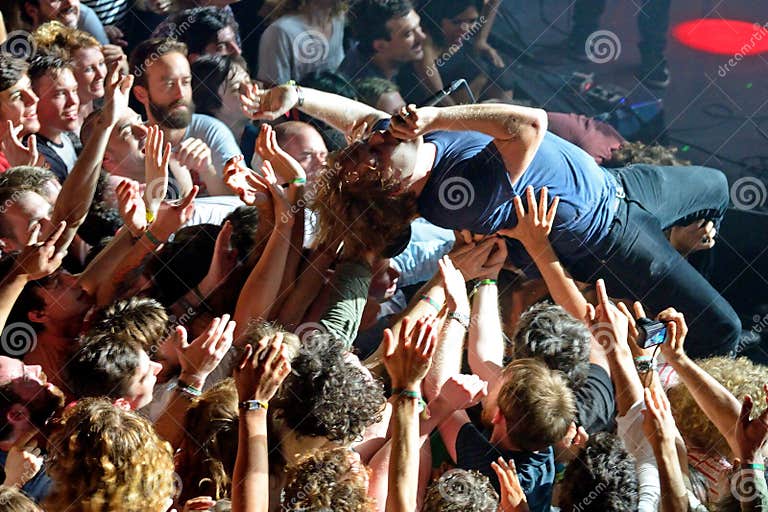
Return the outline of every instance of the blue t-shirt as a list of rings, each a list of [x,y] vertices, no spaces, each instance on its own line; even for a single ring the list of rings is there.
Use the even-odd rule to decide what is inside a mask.
[[[616,184],[607,172],[596,164],[593,158],[576,146],[551,133],[547,132],[531,163],[516,183],[512,184],[502,158],[491,137],[477,132],[435,132],[425,136],[425,142],[433,143],[437,149],[435,163],[424,188],[418,199],[419,214],[434,224],[451,229],[467,229],[476,233],[491,234],[503,228],[512,228],[518,223],[512,199],[517,195],[524,197],[525,188],[532,184],[537,194],[542,187],[549,187],[549,197],[560,196],[560,202],[550,238],[555,250],[564,261],[574,261],[592,251],[608,232],[615,213]],[[510,240],[510,260],[523,269],[531,262],[518,242]]]

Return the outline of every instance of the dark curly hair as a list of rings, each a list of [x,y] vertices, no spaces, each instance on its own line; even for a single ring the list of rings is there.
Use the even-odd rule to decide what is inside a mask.
[[[690,165],[690,161],[680,159],[677,154],[678,148],[655,144],[647,145],[638,141],[633,142],[624,142],[619,148],[613,149],[610,159],[604,161],[602,165],[606,167],[614,168],[623,167],[633,164],[648,164],[666,166],[683,166]]]
[[[329,335],[315,334],[307,339],[292,362],[292,371],[269,406],[286,426],[300,436],[316,437],[323,436],[332,441],[348,443],[360,438],[367,427],[381,420],[385,399],[382,383],[371,379],[359,365],[347,358],[343,342]]]
[[[591,437],[579,456],[567,466],[562,484],[560,508],[563,512],[584,512],[589,511],[612,512],[636,511],[638,504],[638,483],[634,457],[628,453],[622,441],[616,435],[605,432],[601,432]]]
[[[391,19],[405,17],[413,8],[413,4],[408,0],[357,0],[351,7],[348,14],[349,26],[355,39],[359,42],[359,49],[366,55],[374,54],[373,43],[377,39],[389,40],[391,35],[386,24]]]
[[[435,480],[426,491],[422,512],[496,512],[499,506],[499,497],[488,477],[477,471],[469,471],[461,469],[452,469],[442,474],[439,479]]]
[[[534,305],[521,315],[513,337],[513,359],[536,358],[542,360],[549,368],[561,371],[565,374],[574,390],[582,386],[587,380],[590,366],[589,360],[591,335],[584,323],[574,318],[560,306],[541,302]]]
[[[335,448],[306,455],[295,464],[288,467],[282,506],[283,511],[307,511],[330,510],[334,512],[366,512],[375,510],[373,499],[367,496],[367,469],[351,451],[344,448]]]

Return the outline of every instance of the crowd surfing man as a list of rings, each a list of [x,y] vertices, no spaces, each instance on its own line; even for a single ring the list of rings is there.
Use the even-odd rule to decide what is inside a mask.
[[[295,107],[359,140],[331,156],[324,189],[317,194],[315,208],[320,217],[319,233],[322,240],[345,239],[345,243],[380,251],[399,238],[418,215],[441,227],[483,234],[509,235],[523,209],[519,198],[528,187],[544,192],[543,212],[559,199],[550,239],[557,256],[575,279],[589,283],[602,276],[618,296],[640,300],[658,312],[671,302],[691,320],[691,354],[698,356],[730,353],[738,341],[740,322],[731,305],[668,243],[663,229],[707,219],[718,227],[729,201],[726,177],[718,170],[702,167],[665,167],[644,164],[609,170],[601,167],[583,150],[547,131],[547,114],[544,110],[504,104],[469,105],[440,108],[407,106],[394,116],[347,98],[291,84],[262,91],[252,87],[242,99],[244,108],[255,118],[274,119]],[[522,245],[510,238],[508,261],[529,274],[534,268]],[[715,241],[708,236],[702,243],[711,248]]]

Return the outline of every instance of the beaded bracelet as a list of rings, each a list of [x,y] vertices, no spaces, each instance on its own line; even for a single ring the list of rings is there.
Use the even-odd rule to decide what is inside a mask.
[[[426,295],[421,295],[420,300],[427,302],[430,305],[439,313],[442,309],[442,306],[439,304],[433,299],[427,295],[425,294]]]

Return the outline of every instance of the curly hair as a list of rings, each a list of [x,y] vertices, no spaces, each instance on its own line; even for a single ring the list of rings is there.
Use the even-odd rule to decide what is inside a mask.
[[[233,379],[229,378],[218,383],[192,402],[187,410],[184,421],[184,438],[181,443],[176,466],[182,485],[178,502],[183,503],[194,497],[205,495],[210,496],[217,500],[231,497],[231,482],[238,450],[238,428],[239,422],[237,390]]]
[[[139,343],[149,355],[156,352],[158,344],[162,342],[168,331],[168,316],[164,306],[152,298],[138,297],[131,298],[117,301],[96,311],[92,317],[90,323],[89,335],[100,333],[117,334],[127,337]]]
[[[50,53],[52,51],[63,51],[68,59],[77,50],[88,48],[97,48],[101,49],[101,45],[90,33],[73,28],[64,25],[57,21],[49,21],[36,28],[31,34],[34,41],[38,48]]]
[[[615,168],[627,166],[631,164],[648,164],[666,166],[683,166],[690,165],[690,161],[680,159],[677,155],[677,148],[665,146],[657,144],[647,145],[639,141],[637,142],[625,142],[618,149],[613,149],[610,159],[604,161],[602,165],[605,167]]]
[[[373,42],[379,39],[389,40],[391,36],[387,23],[390,19],[406,17],[413,8],[412,2],[408,0],[358,0],[352,6],[348,14],[348,23],[354,37],[358,42],[360,51],[369,56],[374,53]]]
[[[282,507],[286,511],[331,510],[335,512],[367,512],[375,510],[374,501],[367,496],[368,480],[367,474],[368,470],[350,450],[343,448],[335,448],[312,453],[303,457],[295,464],[288,467]]]
[[[716,452],[728,458],[732,452],[724,437],[698,406],[685,385],[680,383],[670,388],[667,392],[672,412],[681,434],[687,445],[706,452]],[[698,360],[697,364],[740,400],[747,394],[754,398],[763,396],[762,384],[768,381],[768,367],[756,364],[744,357],[733,359],[721,356]],[[764,400],[755,399],[752,414],[754,418],[767,408]]]
[[[14,487],[0,486],[0,505],[2,503],[4,512],[44,512],[36,505],[37,504],[19,490]]]
[[[562,439],[576,415],[575,398],[562,372],[552,370],[539,360],[530,358],[515,360],[504,368],[502,377],[504,381],[497,398],[498,407],[507,424],[507,433],[510,440],[522,450],[534,451],[543,449]]]
[[[496,512],[499,505],[499,497],[488,477],[475,470],[469,471],[461,469],[453,469],[444,473],[430,485],[426,492],[422,512]]]
[[[0,188],[7,188],[15,190],[33,191],[46,198],[45,183],[58,181],[56,175],[48,169],[35,166],[17,166],[9,169],[0,175]]]
[[[325,436],[328,440],[347,444],[360,438],[367,427],[381,420],[385,399],[382,383],[371,379],[360,366],[345,358],[344,343],[330,335],[314,334],[306,341],[292,362],[292,372],[286,379],[270,405],[276,416],[298,435],[312,437]]]
[[[567,466],[561,488],[560,509],[564,512],[583,512],[588,511],[611,512],[628,512],[637,510],[639,490],[634,457],[627,451],[620,437],[610,433],[602,432],[591,437],[578,457]]]
[[[565,374],[574,390],[578,389],[586,382],[590,368],[589,357],[591,342],[591,333],[582,321],[575,319],[560,306],[542,302],[534,305],[521,315],[513,337],[513,359],[536,358],[541,360],[551,369],[561,371]]]
[[[106,399],[82,399],[73,407],[65,411],[60,424],[50,439],[50,464],[48,472],[54,483],[52,491],[45,504],[46,511],[103,512],[118,510],[125,512],[142,512],[148,510],[160,510],[173,495],[174,486],[172,450],[168,443],[160,439],[149,421],[136,413],[116,407]]]
[[[330,154],[327,165],[320,173],[313,188],[315,192],[311,206],[318,216],[318,242],[331,244],[342,239],[353,253],[371,249],[380,253],[397,239],[417,215],[416,197],[412,192],[397,193],[401,184],[391,168],[380,168],[374,157],[366,157],[367,144],[361,140],[345,148]]]

